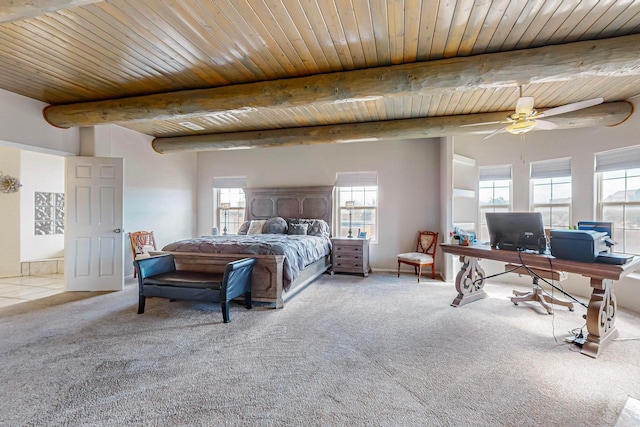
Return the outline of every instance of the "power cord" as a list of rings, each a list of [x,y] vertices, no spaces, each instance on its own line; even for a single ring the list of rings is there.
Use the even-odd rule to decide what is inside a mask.
[[[588,309],[588,305],[567,292],[560,286],[560,287],[542,277],[525,265],[524,261],[522,259],[521,254],[518,255],[524,268],[528,271],[530,275],[537,277],[538,279],[551,286],[551,298],[555,297],[552,291],[557,290],[570,299]],[[585,323],[582,327],[573,329],[574,330],[569,331],[573,336],[566,337],[564,341],[568,344],[574,344],[580,347],[583,345],[586,340],[586,334],[582,331],[586,325]],[[552,334],[557,345],[565,345],[565,342],[559,342],[555,332],[555,309],[552,313]],[[549,270],[553,271],[553,266],[552,259],[548,256]],[[543,289],[543,292],[549,295],[547,291]],[[570,346],[569,351],[575,351]]]
[[[526,265],[522,259],[521,255],[521,251],[518,251],[519,255],[520,265],[506,271],[475,279],[471,284],[478,290],[478,283],[488,279],[500,276],[524,268],[530,276],[542,281],[551,287],[551,293],[541,288],[544,293],[554,298],[554,289],[560,292],[565,296],[587,309],[588,305],[564,290],[561,285],[559,286],[552,282],[550,282],[538,274]],[[578,328],[574,328],[568,332],[572,335],[565,338],[565,342],[560,342],[555,333],[555,309],[552,313],[552,335],[557,345],[561,345],[574,344],[581,348],[586,340],[588,334],[584,332],[585,324]],[[627,338],[617,338],[612,341],[640,340],[640,337],[631,337]],[[552,258],[548,257],[549,269],[553,270]],[[573,347],[568,347],[569,351],[578,352],[581,350],[574,350]]]
[[[474,286],[474,288],[478,289],[477,283],[480,282],[484,281],[484,280],[496,277],[509,273],[513,272],[522,267],[520,266],[516,266],[516,267],[506,271],[490,275],[490,276],[483,277],[476,279],[472,282],[472,286]]]
[[[566,337],[565,340],[568,344],[573,344],[580,347],[586,342],[587,334],[583,331],[586,326],[586,322],[582,327],[573,329],[568,332],[573,336]],[[580,350],[573,350],[573,347],[569,347],[570,351],[578,352]]]
[[[579,300],[575,297],[563,289],[548,281],[536,273],[527,266],[522,259],[520,251],[519,254],[519,258],[522,265],[521,265],[532,277],[536,277],[540,280],[547,284],[554,289],[559,291],[565,296],[569,298],[573,301],[581,305],[585,308],[589,308],[587,304]],[[548,259],[550,270],[553,270],[552,260],[549,256]]]

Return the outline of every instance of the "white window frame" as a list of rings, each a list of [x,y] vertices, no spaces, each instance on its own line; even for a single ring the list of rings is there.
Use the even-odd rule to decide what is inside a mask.
[[[377,179],[377,172],[346,172],[342,173],[337,173],[336,182],[336,212],[337,212],[333,235],[336,237],[348,237],[349,226],[342,227],[343,218],[346,222],[350,212],[352,216],[351,225],[352,237],[357,238],[359,230],[367,232],[367,238],[371,238],[373,242],[377,241],[379,218],[378,214],[379,206],[379,189]],[[356,202],[350,210],[346,205],[349,201]],[[367,212],[371,213],[370,217],[371,221],[366,221],[362,218],[368,217]],[[368,196],[375,192],[373,199]],[[367,202],[367,198],[372,201],[374,202]]]
[[[628,206],[640,209],[640,200],[636,201],[630,201],[626,199],[623,201],[607,202],[603,200],[603,184],[606,179],[624,179],[625,185],[624,193],[628,191],[628,179],[631,177],[636,177],[640,176],[640,169],[636,168],[614,171],[605,171],[598,173],[598,221],[612,221],[604,216],[604,211],[606,207],[622,207],[623,220],[619,222],[613,221],[613,239],[618,243],[612,247],[612,252],[630,253],[630,248],[631,244],[627,241],[627,235],[629,230],[637,230],[626,226],[627,222],[625,218]],[[604,178],[608,172],[616,172],[624,175],[622,178]],[[637,244],[632,246],[639,246]]]
[[[549,221],[544,223],[546,228],[558,228],[571,226],[572,210],[572,201],[571,190],[568,202],[560,202],[554,201],[554,187],[556,188],[560,185],[569,184],[571,189],[573,184],[571,174],[571,158],[561,158],[536,162],[531,162],[530,181],[530,210],[536,212],[541,212],[545,218],[548,213]],[[535,203],[535,191],[543,186],[549,186],[550,200],[548,203]],[[554,223],[550,221],[554,218],[553,213],[554,208],[563,208],[568,210],[568,216],[567,223]]]
[[[237,234],[239,228],[242,224],[246,215],[246,202],[244,194],[244,188],[246,188],[246,177],[215,177],[213,187],[213,224],[219,234],[225,234],[226,227],[226,234]],[[222,203],[229,203],[229,209],[223,209]],[[225,213],[226,211],[227,217],[225,223]]]
[[[632,228],[627,226],[628,221],[625,219],[626,215],[627,207],[640,208],[640,201],[628,200],[628,182],[630,177],[636,177],[640,175],[640,145],[628,147],[597,153],[595,155],[595,167],[597,187],[597,213],[598,221],[609,221],[609,219],[604,217],[604,211],[606,207],[615,206],[621,206],[623,211],[623,220],[619,222],[614,221],[613,234],[613,239],[618,243],[611,248],[615,252],[632,253],[631,248],[640,246],[639,242],[635,240],[633,245],[627,241],[628,230],[637,230],[640,234],[640,228]],[[605,178],[605,175],[611,172],[623,175],[624,183],[624,201],[613,201],[607,202],[603,200],[603,188],[605,179],[621,179],[619,178]]]
[[[483,212],[495,212],[497,211],[504,212],[506,207],[507,212],[512,211],[513,187],[511,165],[498,165],[494,166],[479,166],[478,193],[478,212],[480,228],[477,238],[481,241],[488,241],[489,237],[487,229],[486,218]],[[481,198],[480,196],[482,188],[491,188],[495,201],[496,188],[504,188],[508,186],[509,199],[507,204],[489,203],[481,203]],[[490,183],[490,184],[483,187],[483,183]]]

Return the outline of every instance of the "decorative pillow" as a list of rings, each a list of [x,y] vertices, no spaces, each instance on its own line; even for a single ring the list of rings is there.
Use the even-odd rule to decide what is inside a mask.
[[[288,228],[288,234],[291,235],[305,235],[307,234],[308,224],[304,224],[300,223],[297,224],[291,223]]]
[[[250,224],[249,228],[247,232],[248,235],[257,234],[262,234],[263,227],[266,221],[267,220],[252,220]]]
[[[320,219],[316,219],[309,225],[308,230],[306,234],[321,237],[325,237],[330,238],[330,228],[326,221]]]
[[[240,227],[237,233],[237,234],[242,235],[246,235],[251,223],[251,221],[245,221]]]
[[[330,228],[326,221],[319,219],[306,219],[292,218],[287,220],[290,226],[293,224],[308,224],[307,234],[309,235],[330,238]]]
[[[266,220],[261,233],[268,234],[286,234],[288,229],[288,225],[285,219],[280,217],[273,217]]]

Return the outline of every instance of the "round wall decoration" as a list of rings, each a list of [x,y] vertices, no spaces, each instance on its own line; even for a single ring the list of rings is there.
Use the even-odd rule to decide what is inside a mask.
[[[17,178],[7,175],[3,175],[0,171],[0,192],[6,193],[10,193],[17,192],[22,185]]]

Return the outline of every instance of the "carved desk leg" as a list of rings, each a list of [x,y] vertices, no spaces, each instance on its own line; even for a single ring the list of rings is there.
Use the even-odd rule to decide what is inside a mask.
[[[457,307],[482,298],[487,296],[483,288],[485,273],[479,263],[479,259],[474,257],[464,256],[460,256],[460,260],[463,264],[461,269],[456,278],[455,284],[458,295],[450,305]]]
[[[583,346],[581,353],[591,357],[596,358],[600,353],[611,341],[619,336],[619,332],[615,326],[615,319],[617,304],[612,285],[614,281],[607,279],[597,279],[591,278],[591,286],[593,289],[586,316],[588,336]]]

